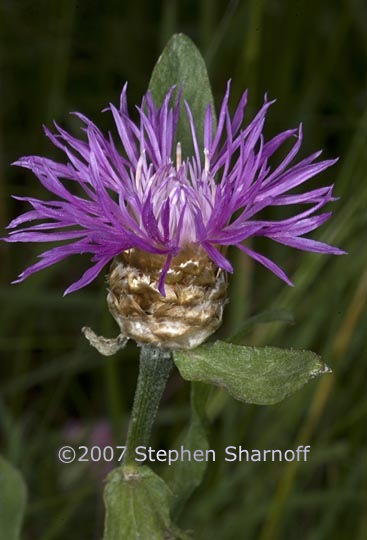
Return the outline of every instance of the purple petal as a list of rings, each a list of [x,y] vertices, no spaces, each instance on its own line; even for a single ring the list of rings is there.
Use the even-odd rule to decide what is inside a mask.
[[[110,261],[110,257],[104,257],[93,266],[88,269],[79,280],[75,282],[70,286],[66,289],[63,296],[65,296],[82,288],[90,284],[99,274],[103,268]]]
[[[209,256],[217,266],[223,269],[228,272],[232,273],[233,272],[233,268],[230,262],[221,254],[219,250],[212,245],[206,242],[205,241],[202,245],[202,246],[205,250]]]
[[[162,296],[165,296],[165,289],[164,285],[165,279],[169,269],[171,263],[172,257],[170,254],[166,259],[166,260],[161,272],[158,284],[158,289]]]
[[[246,247],[241,244],[237,244],[237,247],[252,258],[257,261],[271,271],[290,286],[295,286],[281,268],[272,261],[263,255],[260,254],[247,247]]]
[[[312,239],[288,236],[283,236],[268,236],[273,239],[273,240],[282,244],[302,250],[326,254],[341,255],[347,254],[347,252],[319,241],[312,240]]]

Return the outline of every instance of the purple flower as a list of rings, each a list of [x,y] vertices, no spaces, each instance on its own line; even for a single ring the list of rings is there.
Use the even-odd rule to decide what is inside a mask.
[[[267,111],[274,102],[266,99],[262,107],[248,126],[242,127],[247,96],[244,92],[232,119],[228,109],[230,86],[229,82],[220,110],[218,125],[213,131],[213,112],[210,105],[206,109],[203,138],[205,148],[199,148],[194,119],[189,105],[185,103],[192,134],[193,156],[182,155],[180,143],[174,141],[180,113],[180,98],[171,106],[173,87],[168,93],[161,107],[156,107],[148,91],[138,109],[139,121],[135,123],[129,116],[125,85],[122,92],[119,109],[111,104],[109,108],[117,128],[119,139],[117,145],[111,134],[104,135],[94,123],[79,113],[75,113],[83,123],[86,139],[75,138],[56,124],[56,135],[45,129],[47,137],[67,155],[67,163],[60,163],[43,157],[33,156],[20,158],[15,164],[32,170],[46,189],[56,196],[51,200],[45,201],[29,197],[14,197],[30,204],[32,209],[10,222],[7,242],[37,242],[70,241],[42,253],[38,262],[24,271],[14,283],[22,281],[33,273],[56,263],[72,254],[91,253],[93,264],[80,279],[66,290],[65,294],[78,290],[93,281],[109,261],[126,249],[137,248],[151,253],[167,255],[159,284],[159,291],[164,295],[164,280],[172,259],[188,243],[202,247],[218,267],[232,273],[232,266],[223,253],[223,247],[234,245],[273,272],[287,283],[293,285],[282,269],[269,259],[246,246],[244,242],[251,237],[264,236],[282,244],[303,250],[332,254],[343,254],[342,250],[303,236],[324,223],[332,213],[318,211],[334,199],[331,186],[313,189],[300,194],[291,191],[335,163],[337,159],[314,162],[321,155],[320,151],[298,162],[293,163],[302,143],[302,128],[284,131],[265,143],[262,132]],[[257,216],[265,207],[299,205],[306,205],[306,210],[296,213],[293,217],[277,221],[262,219]],[[273,168],[268,161],[287,139],[295,139],[292,148],[280,164]]]

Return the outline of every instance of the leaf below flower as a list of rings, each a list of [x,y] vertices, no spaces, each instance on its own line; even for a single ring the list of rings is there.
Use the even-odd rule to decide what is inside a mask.
[[[266,405],[278,403],[295,392],[311,380],[320,375],[331,371],[321,360],[319,356],[313,352],[293,349],[288,350],[274,347],[246,347],[217,341],[213,344],[205,345],[190,351],[176,351],[173,355],[175,363],[184,379],[191,381],[197,381],[221,387],[238,400],[253,404]]]

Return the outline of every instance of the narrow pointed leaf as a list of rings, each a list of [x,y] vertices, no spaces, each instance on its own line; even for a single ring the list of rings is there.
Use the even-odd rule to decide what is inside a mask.
[[[270,405],[281,401],[299,389],[309,381],[324,373],[330,372],[329,368],[321,362],[320,357],[311,351],[281,349],[274,347],[265,347],[261,348],[240,346],[218,341],[213,344],[201,346],[191,351],[175,351],[174,356],[174,361],[184,379],[191,381],[197,381],[221,387],[238,400],[259,405]]]
[[[169,466],[166,470],[165,479],[175,496],[173,502],[172,508],[176,515],[182,510],[186,501],[197,487],[201,484],[207,467],[207,462],[204,458],[203,461],[189,460],[179,460]],[[211,390],[209,386],[194,382],[191,385],[191,420],[190,425],[186,432],[177,442],[173,448],[178,448],[181,446],[193,453],[200,449],[204,454],[209,448],[209,443],[206,430],[206,423],[205,408],[208,396]]]

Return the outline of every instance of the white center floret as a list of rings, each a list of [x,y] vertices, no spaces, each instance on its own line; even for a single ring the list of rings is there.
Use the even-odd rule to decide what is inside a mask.
[[[182,163],[182,155],[181,144],[182,143],[178,142],[176,148],[176,169],[178,172],[180,168]]]

